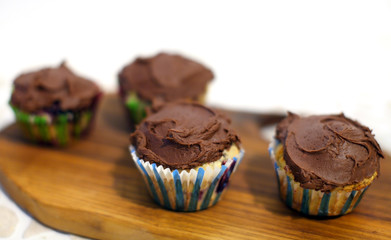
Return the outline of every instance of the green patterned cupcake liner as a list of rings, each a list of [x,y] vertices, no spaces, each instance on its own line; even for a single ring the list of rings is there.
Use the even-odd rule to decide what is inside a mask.
[[[93,117],[93,111],[89,110],[85,110],[77,112],[69,112],[56,114],[52,115],[47,113],[31,114],[25,112],[11,105],[15,115],[17,123],[20,125],[25,135],[30,139],[35,142],[64,146],[70,142],[74,138],[78,138],[84,134],[88,129]]]
[[[132,93],[129,93],[126,99],[125,104],[128,110],[129,110],[130,116],[134,124],[137,124],[141,122],[146,116],[146,106],[147,108],[150,104],[140,99],[139,98],[135,92],[130,92]]]

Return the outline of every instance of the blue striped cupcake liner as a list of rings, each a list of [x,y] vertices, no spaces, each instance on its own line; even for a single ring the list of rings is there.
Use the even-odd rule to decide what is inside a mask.
[[[130,151],[133,159],[143,177],[149,192],[155,202],[165,208],[171,210],[188,212],[202,210],[214,205],[220,200],[221,196],[227,188],[231,174],[236,170],[244,155],[244,151],[242,148],[239,154],[228,161],[220,167],[210,167],[187,170],[171,170],[160,165],[152,164],[137,157],[135,148],[131,144]]]
[[[295,182],[291,177],[287,175],[285,170],[278,165],[275,156],[275,149],[280,143],[276,140],[269,145],[269,153],[272,159],[277,178],[278,187],[281,199],[289,207],[306,215],[319,216],[321,217],[338,216],[346,214],[352,211],[360,202],[369,185],[366,187],[359,190],[347,191],[339,189],[334,190],[328,193],[319,191],[314,189],[309,189],[301,187],[299,182]]]

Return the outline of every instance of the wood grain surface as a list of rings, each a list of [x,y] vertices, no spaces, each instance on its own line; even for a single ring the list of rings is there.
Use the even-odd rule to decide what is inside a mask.
[[[277,118],[232,112],[233,123],[242,139],[246,154],[236,173],[232,176],[229,189],[217,205],[204,211],[192,213],[182,213],[167,211],[154,204],[148,194],[141,176],[131,160],[127,149],[129,130],[125,114],[116,96],[106,96],[101,104],[94,131],[88,137],[73,144],[66,148],[53,148],[34,145],[24,140],[17,126],[12,125],[0,133],[0,180],[7,193],[23,208],[39,221],[53,228],[87,237],[105,239],[269,239],[391,239],[391,163],[388,157],[382,161],[380,178],[375,181],[353,213],[338,218],[326,219],[307,218],[287,208],[279,199],[274,171],[267,153],[268,143],[259,137],[259,125]]]

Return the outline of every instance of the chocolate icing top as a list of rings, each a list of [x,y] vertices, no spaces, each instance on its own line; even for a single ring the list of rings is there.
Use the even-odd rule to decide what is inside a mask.
[[[370,129],[353,120],[346,118],[343,114],[337,115],[318,115],[306,117],[300,117],[295,114],[289,113],[287,117],[278,124],[276,138],[283,144],[284,150],[284,157],[287,167],[293,173],[295,181],[300,182],[302,187],[328,192],[336,187],[349,185],[358,183],[367,178],[371,177],[376,171],[379,173],[379,159],[384,157],[381,149]]]
[[[63,61],[59,67],[55,68],[45,68],[41,70],[22,74],[14,80],[14,89],[11,98],[11,104],[16,107],[30,113],[34,113],[42,110],[46,110],[56,108],[63,111],[68,110],[79,110],[90,106],[95,98],[100,92],[100,91],[97,85],[91,81],[76,75],[69,70]]]
[[[157,99],[160,101],[171,101],[181,99],[191,99],[195,100],[206,91],[206,85],[214,78],[213,73],[209,69],[198,63],[178,55],[174,55],[162,53],[150,58],[138,58],[132,63],[124,67],[119,74],[119,82],[123,92],[135,91],[141,99],[151,102]]]
[[[233,143],[240,144],[240,140],[236,134],[231,128],[229,119],[217,112],[200,104],[187,102],[174,102],[166,104],[157,112],[149,116],[138,126],[136,130],[131,136],[131,142],[136,147],[138,156],[142,159],[149,162],[159,164],[172,169],[187,169],[196,167],[206,163],[216,161],[222,156],[225,149],[229,149]]]

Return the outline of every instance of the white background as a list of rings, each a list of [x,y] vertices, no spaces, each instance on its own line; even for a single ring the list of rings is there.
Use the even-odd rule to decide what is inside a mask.
[[[116,91],[116,75],[123,65],[131,61],[138,55],[150,55],[162,50],[178,52],[201,61],[213,69],[216,77],[209,96],[210,102],[232,107],[261,110],[308,109],[320,112],[343,111],[345,107],[368,101],[373,97],[388,101],[388,96],[382,99],[383,94],[389,95],[389,90],[384,87],[391,79],[391,3],[386,1],[228,1],[196,1],[190,4],[182,1],[8,1],[1,0],[0,5],[0,79],[2,84],[9,85],[16,75],[23,71],[49,65],[57,65],[65,58],[78,73],[92,78],[108,91]]]
[[[107,92],[115,92],[117,87],[116,76],[120,69],[139,55],[148,56],[162,50],[180,53],[200,61],[214,70],[216,77],[210,88],[208,99],[209,103],[235,109],[281,112],[288,110],[304,113],[336,113],[343,112],[374,129],[381,142],[386,142],[391,128],[391,97],[390,93],[391,67],[391,1],[191,1],[95,1],[1,0],[0,10],[0,111],[4,116],[0,123],[4,125],[13,119],[7,104],[12,80],[21,72],[46,66],[56,66],[65,58],[76,72],[97,81]]]
[[[383,148],[387,150],[391,149],[391,31],[391,1],[216,1],[106,1],[0,0],[0,128],[14,120],[7,103],[11,90],[12,80],[21,72],[48,66],[58,65],[64,58],[77,73],[96,80],[107,92],[115,92],[117,87],[116,75],[122,67],[139,55],[152,55],[162,50],[180,53],[200,61],[212,68],[216,76],[208,95],[208,103],[236,109],[243,109],[262,112],[282,112],[289,110],[307,114],[314,113],[336,113],[343,112],[373,129]],[[18,231],[24,230],[23,224],[19,224]],[[21,233],[13,233],[14,239],[19,237]]]

